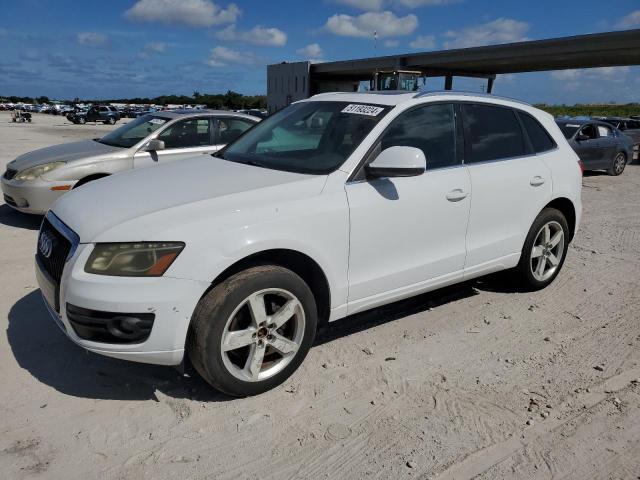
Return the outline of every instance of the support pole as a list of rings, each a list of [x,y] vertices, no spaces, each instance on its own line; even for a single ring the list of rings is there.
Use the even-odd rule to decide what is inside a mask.
[[[445,84],[444,89],[448,91],[453,89],[452,88],[453,80],[453,76],[451,75],[447,75],[445,78]]]
[[[487,89],[487,93],[490,94],[492,93],[494,83],[496,76],[494,75],[489,77],[488,78]]]

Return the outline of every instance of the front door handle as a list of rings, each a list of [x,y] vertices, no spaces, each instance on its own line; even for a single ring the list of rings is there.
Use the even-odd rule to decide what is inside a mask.
[[[457,202],[462,200],[467,197],[468,193],[463,191],[462,189],[455,189],[449,192],[448,192],[446,196],[447,200],[453,202]]]
[[[545,183],[545,179],[543,177],[539,176],[534,176],[530,181],[530,185],[535,187],[543,185]]]

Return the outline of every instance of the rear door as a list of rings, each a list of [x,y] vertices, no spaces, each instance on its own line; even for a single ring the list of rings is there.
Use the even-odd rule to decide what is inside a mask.
[[[618,152],[618,140],[614,133],[612,126],[601,124],[597,124],[598,135],[599,137],[598,143],[601,150],[601,167],[605,169],[609,167],[613,159]]]
[[[543,161],[543,152],[536,154],[519,118],[519,114],[512,108],[486,104],[464,103],[463,114],[465,134],[465,163],[470,174],[472,188],[470,216],[467,237],[467,258],[465,264],[465,275],[470,276],[513,266],[517,263],[526,236],[536,216],[551,198],[552,190],[551,173]],[[532,120],[542,128],[534,118],[525,113],[528,123]],[[547,141],[548,149],[555,149],[555,143]]]
[[[134,168],[147,166],[190,158],[204,154],[214,153],[217,149],[213,144],[214,138],[213,134],[212,119],[207,116],[199,116],[177,121],[169,125],[159,132],[156,138],[165,142],[165,149],[154,152],[138,151],[134,156]]]

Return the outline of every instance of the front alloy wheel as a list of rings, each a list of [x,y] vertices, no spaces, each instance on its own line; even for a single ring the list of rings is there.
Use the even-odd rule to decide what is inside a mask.
[[[295,356],[303,340],[305,319],[304,310],[299,300],[290,292],[280,289],[265,289],[252,294],[237,307],[227,321],[221,339],[222,361],[230,373],[239,380],[253,382],[269,378],[281,371]]]
[[[187,345],[187,352],[194,367],[207,382],[219,390],[230,395],[241,396],[255,395],[275,387],[287,379],[303,361],[314,340],[317,322],[317,309],[314,296],[306,282],[298,275],[289,269],[275,265],[261,265],[246,269],[231,276],[214,287],[202,297],[193,315]]]

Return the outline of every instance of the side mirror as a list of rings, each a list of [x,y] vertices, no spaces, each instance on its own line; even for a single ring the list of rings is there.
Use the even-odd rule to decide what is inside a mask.
[[[590,139],[590,137],[584,134],[579,134],[578,136],[577,134],[576,140],[580,142],[582,141],[586,141]]]
[[[150,139],[142,149],[144,151],[157,151],[164,150],[165,148],[165,142],[161,140],[155,139]]]
[[[427,163],[425,156],[422,150],[414,147],[404,146],[394,146],[384,150],[370,163],[365,168],[367,175],[372,178],[389,177],[408,177],[421,175],[425,172]]]

